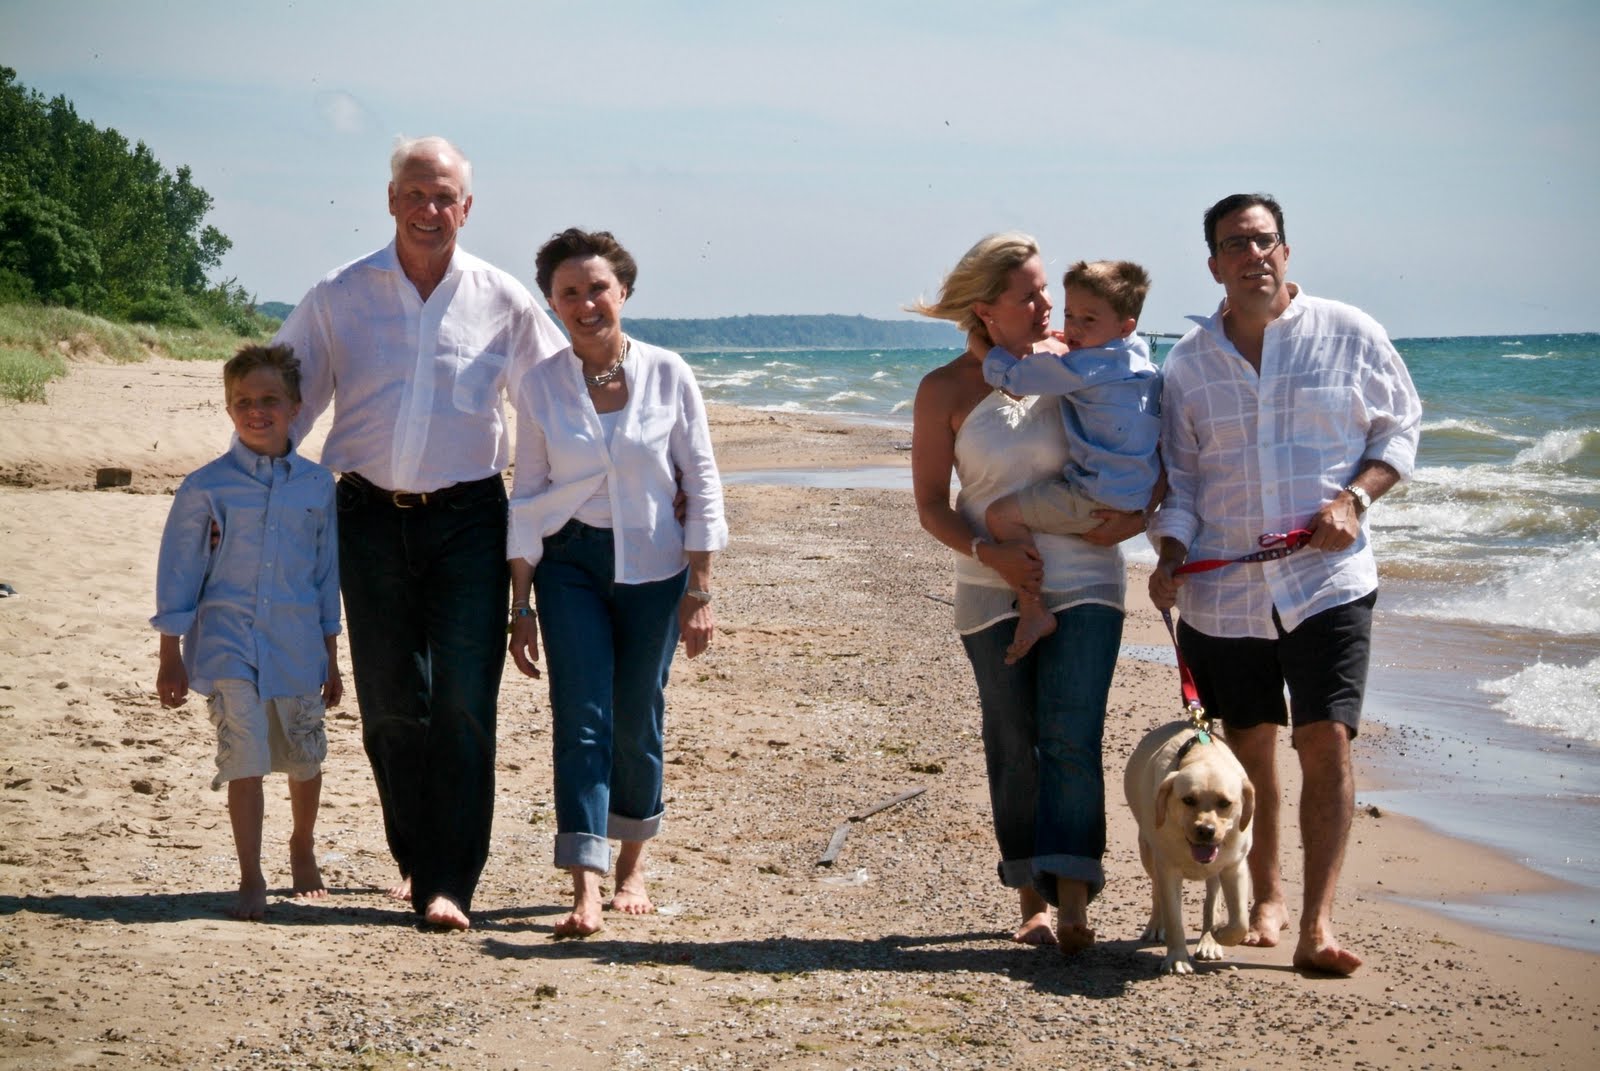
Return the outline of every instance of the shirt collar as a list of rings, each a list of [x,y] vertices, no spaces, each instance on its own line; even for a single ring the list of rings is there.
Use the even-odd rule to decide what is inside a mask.
[[[1224,315],[1228,304],[1224,296],[1211,316],[1190,315],[1186,318],[1217,338],[1231,345],[1227,338],[1224,323]],[[1299,286],[1291,281],[1287,284],[1290,290],[1291,298],[1290,304],[1273,322],[1291,322],[1303,314],[1306,305],[1301,299],[1304,293]]]
[[[262,462],[270,467],[273,462],[281,461],[289,474],[293,476],[304,463],[304,459],[298,454],[292,441],[287,453],[281,458],[270,458],[259,454],[249,448],[234,434],[231,441],[229,454],[243,472],[253,475],[262,470]]]
[[[397,240],[393,239],[374,257],[372,264],[379,269],[403,275],[404,271],[398,257]],[[469,255],[464,252],[458,241],[453,249],[449,267],[441,280],[441,283],[467,268]]]

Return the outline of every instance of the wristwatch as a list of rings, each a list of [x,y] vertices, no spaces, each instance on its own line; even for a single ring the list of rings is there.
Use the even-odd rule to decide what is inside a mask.
[[[1365,490],[1354,483],[1343,486],[1343,490],[1350,493],[1355,502],[1358,515],[1363,514],[1369,510],[1373,501],[1371,495]]]
[[[689,597],[695,599],[704,604],[708,604],[712,602],[713,596],[710,591],[701,589],[690,588],[684,593]]]

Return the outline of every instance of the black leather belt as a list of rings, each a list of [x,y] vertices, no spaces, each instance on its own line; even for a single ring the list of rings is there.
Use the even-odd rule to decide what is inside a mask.
[[[351,485],[362,493],[400,509],[411,509],[442,505],[480,490],[488,483],[500,481],[500,476],[496,475],[473,481],[466,481],[428,492],[412,492],[388,490],[380,487],[355,472],[343,473],[342,481]]]

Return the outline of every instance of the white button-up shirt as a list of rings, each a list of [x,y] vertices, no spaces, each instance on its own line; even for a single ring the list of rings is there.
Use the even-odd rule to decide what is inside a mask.
[[[1162,453],[1171,487],[1149,530],[1153,543],[1168,535],[1188,547],[1188,559],[1233,558],[1258,550],[1258,536],[1301,528],[1357,474],[1365,460],[1383,461],[1406,479],[1414,468],[1422,408],[1406,367],[1379,323],[1353,306],[1309,296],[1296,288],[1288,309],[1266,327],[1259,376],[1225,335],[1222,307],[1210,318],[1190,317],[1198,324],[1174,347],[1164,366]],[[1276,561],[1235,565],[1187,576],[1178,593],[1178,611],[1192,627],[1210,636],[1277,638],[1271,612],[1276,609],[1286,631],[1315,614],[1364,596],[1377,588],[1377,569],[1364,519],[1360,538],[1347,550],[1335,553],[1304,549]]]
[[[281,459],[253,453],[235,438],[230,452],[188,475],[175,494],[161,542],[156,589],[157,612],[150,622],[161,634],[182,636],[182,652],[191,688],[201,695],[212,694],[217,679],[253,680],[262,699],[317,695],[327,677],[326,636],[340,633],[340,610],[334,482],[331,472],[291,451]],[[213,520],[222,533],[216,548],[210,547]]]
[[[279,330],[274,341],[291,345],[302,363],[302,409],[291,434],[299,441],[332,399],[336,408],[320,461],[334,471],[356,472],[383,489],[425,492],[498,474],[507,466],[511,448],[501,397],[527,369],[567,344],[549,317],[516,278],[457,248],[445,277],[425,302],[404,272],[392,244],[332,272],[313,287]]]
[[[604,484],[615,538],[615,582],[644,583],[673,577],[687,565],[686,551],[719,551],[728,541],[720,478],[712,453],[708,421],[701,395],[688,364],[676,353],[633,340],[624,367],[629,397],[609,444],[582,377],[582,364],[569,349],[538,365],[520,380],[512,396],[518,425],[507,556],[537,564],[542,557],[543,538],[559,530]],[[680,484],[687,497],[687,519],[681,527],[674,517],[673,501]]]

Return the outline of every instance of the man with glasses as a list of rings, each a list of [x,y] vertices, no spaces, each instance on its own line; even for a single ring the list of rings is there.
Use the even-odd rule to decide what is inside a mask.
[[[1157,608],[1179,607],[1178,643],[1208,713],[1221,721],[1256,790],[1254,845],[1248,861],[1255,893],[1246,945],[1274,946],[1289,919],[1279,868],[1279,785],[1275,762],[1278,726],[1289,725],[1301,770],[1300,824],[1304,846],[1304,898],[1293,964],[1300,969],[1349,976],[1362,959],[1338,943],[1333,924],[1335,890],[1355,806],[1350,744],[1357,732],[1367,673],[1378,572],[1363,520],[1371,504],[1412,471],[1418,442],[1422,405],[1404,365],[1380,324],[1353,306],[1310,296],[1285,277],[1290,254],[1281,207],[1267,194],[1235,194],[1216,203],[1204,217],[1210,271],[1226,292],[1219,309],[1176,344],[1164,366],[1162,453],[1171,487],[1149,530],[1160,551],[1148,588]],[[1290,556],[1181,574],[1185,561],[1233,560],[1258,549],[1263,534],[1309,530],[1306,544]]]

